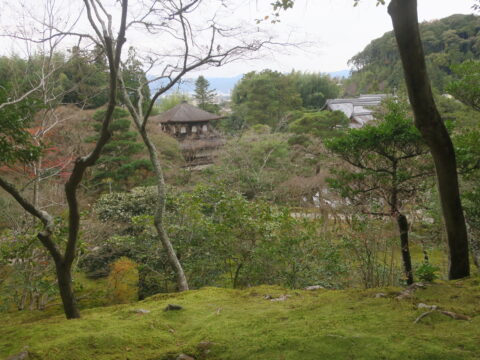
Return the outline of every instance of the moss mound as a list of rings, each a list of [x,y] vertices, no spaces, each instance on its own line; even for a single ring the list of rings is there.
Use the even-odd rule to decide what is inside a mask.
[[[27,349],[32,359],[82,359],[123,359],[148,360],[176,359],[179,354],[186,354],[197,359],[422,359],[478,359],[480,339],[480,278],[473,278],[468,280],[432,284],[416,291],[412,299],[396,300],[395,295],[402,289],[292,291],[276,287],[265,286],[241,290],[210,288],[176,294],[160,294],[136,303],[86,310],[82,311],[82,319],[66,321],[62,315],[26,312],[3,315],[0,324],[0,359]],[[454,320],[440,314],[432,314],[414,325],[414,320],[426,310],[416,308],[419,303],[438,306],[442,309],[469,316],[471,321]],[[168,304],[179,304],[184,308],[177,311],[163,311]],[[386,297],[375,297],[381,291]]]

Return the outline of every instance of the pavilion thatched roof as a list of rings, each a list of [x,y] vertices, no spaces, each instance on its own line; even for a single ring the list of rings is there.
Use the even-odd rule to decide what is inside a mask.
[[[184,102],[163,113],[152,117],[151,120],[155,122],[166,123],[178,123],[201,122],[207,122],[207,121],[220,119],[224,117],[219,115],[208,112]]]

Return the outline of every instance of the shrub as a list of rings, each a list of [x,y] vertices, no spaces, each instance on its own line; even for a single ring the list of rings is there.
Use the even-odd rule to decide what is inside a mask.
[[[438,278],[438,273],[440,269],[438,267],[434,266],[427,262],[424,262],[416,271],[416,275],[420,281],[430,282]]]
[[[111,267],[111,271],[108,278],[108,287],[112,303],[126,303],[138,300],[138,290],[139,274],[137,264],[131,260],[125,257],[122,257],[114,262]]]

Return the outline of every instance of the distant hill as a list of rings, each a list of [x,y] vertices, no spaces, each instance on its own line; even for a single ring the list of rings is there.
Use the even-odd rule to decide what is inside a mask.
[[[420,24],[420,27],[430,78],[434,87],[441,92],[452,79],[451,65],[459,63],[469,59],[480,59],[480,17],[475,15],[462,15],[456,14],[443,19]],[[402,68],[393,32],[387,32],[381,37],[371,42],[365,49],[350,60],[350,64],[354,69],[351,76],[346,83],[346,93],[351,96],[360,93],[370,93],[391,91],[395,88],[403,87],[404,82]]]
[[[209,81],[211,89],[215,89],[218,94],[223,95],[230,95],[231,91],[237,82],[241,79],[243,75],[238,75],[233,77],[207,77],[208,82]],[[175,87],[171,91],[179,90],[180,92],[189,93],[193,93],[195,88],[195,82],[196,78],[186,78],[180,85]],[[350,75],[350,70],[343,70],[339,71],[327,73],[332,77],[343,78],[348,78]],[[152,83],[151,88],[152,92],[158,85],[158,83]]]
[[[334,72],[332,72],[327,73],[333,78],[349,78],[351,74],[351,70],[342,70]]]

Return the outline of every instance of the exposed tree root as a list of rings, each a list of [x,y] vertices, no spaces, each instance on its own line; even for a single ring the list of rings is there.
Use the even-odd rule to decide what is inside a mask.
[[[415,319],[414,323],[418,323],[420,320],[429,315],[435,312],[437,312],[450,317],[453,319],[458,320],[471,320],[471,318],[470,317],[465,315],[459,314],[453,312],[436,309],[434,309],[423,313]]]

